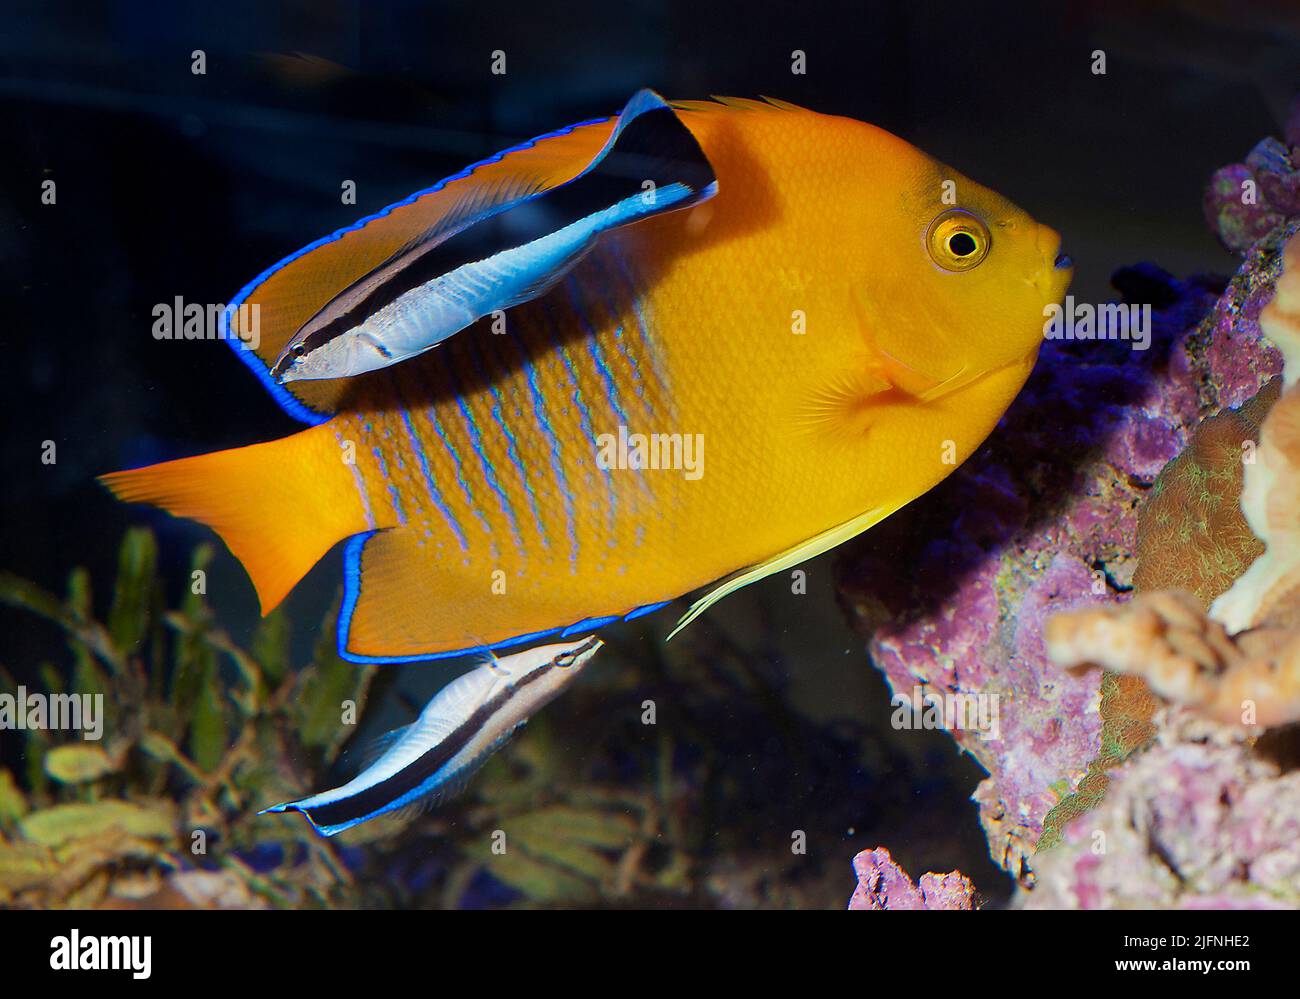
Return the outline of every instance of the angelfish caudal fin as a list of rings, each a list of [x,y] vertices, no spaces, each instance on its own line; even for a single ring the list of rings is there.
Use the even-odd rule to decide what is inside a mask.
[[[372,523],[332,434],[317,427],[280,440],[217,452],[104,475],[99,478],[121,501],[151,503],[176,516],[195,519],[215,529],[245,568],[257,591],[263,614],[269,613],[333,544],[348,536],[380,526]]]

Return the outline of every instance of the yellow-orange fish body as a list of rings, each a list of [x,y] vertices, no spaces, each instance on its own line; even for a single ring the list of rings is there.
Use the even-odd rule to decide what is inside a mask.
[[[676,105],[717,173],[718,195],[704,204],[608,234],[590,255],[547,295],[465,330],[434,350],[388,369],[339,382],[294,384],[304,405],[336,415],[287,439],[108,477],[123,499],[145,499],[214,525],[247,567],[268,611],[330,546],[350,536],[340,650],[359,661],[398,661],[504,644],[636,613],[735,572],[735,585],[785,567],[859,533],[933,486],[976,449],[1019,391],[1038,353],[1045,305],[1060,300],[1070,275],[1058,262],[1058,238],[1008,202],[873,126],[776,104],[737,101]],[[262,355],[268,356],[351,275],[380,261],[404,235],[398,230],[367,245],[344,238],[315,251],[327,257],[271,276],[249,297],[262,306]],[[610,123],[590,123],[506,156],[486,169],[518,170],[511,159],[539,155],[551,182],[605,141]],[[950,271],[935,261],[933,225],[953,209],[982,221],[989,238],[978,267]],[[631,435],[658,435],[673,468],[617,468]]]

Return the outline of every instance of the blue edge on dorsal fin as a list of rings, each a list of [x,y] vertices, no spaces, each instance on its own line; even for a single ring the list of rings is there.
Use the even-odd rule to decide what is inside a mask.
[[[541,135],[499,152],[401,200],[309,244],[269,267],[243,286],[222,312],[220,333],[243,363],[250,368],[275,401],[292,417],[313,427],[325,422],[333,415],[313,411],[272,378],[265,362],[230,334],[230,318],[251,293],[272,275],[294,261],[316,249],[443,188],[450,183],[467,177],[479,168],[499,161],[509,154],[527,149],[546,139],[568,134],[577,128],[609,121],[613,116],[590,119]],[[513,647],[558,634],[562,637],[599,628],[620,620],[629,621],[660,609],[672,601],[656,603],[637,608],[622,617],[590,618],[569,626],[513,637],[494,644],[441,653],[388,657],[363,656],[346,651],[346,643],[355,607],[360,594],[360,558],[365,543],[375,532],[368,532],[348,538],[344,554],[344,596],[337,623],[336,638],[338,654],[347,661],[363,664],[394,664],[454,658]]]
[[[309,425],[317,425],[329,419],[332,414],[316,412],[295,397],[270,376],[269,367],[252,351],[244,348],[243,341],[230,336],[230,318],[254,290],[274,274],[296,260],[320,247],[362,228],[368,224],[443,188],[448,184],[467,177],[481,167],[498,162],[508,155],[530,148],[547,139],[568,134],[579,128],[609,121],[613,115],[586,120],[536,137],[487,157],[436,183],[307,245],[269,267],[243,286],[222,312],[219,334],[254,373],[278,404],[291,416]]]

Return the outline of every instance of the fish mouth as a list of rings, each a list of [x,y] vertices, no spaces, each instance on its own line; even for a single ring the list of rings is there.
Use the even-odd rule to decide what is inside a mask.
[[[1056,231],[1047,226],[1039,224],[1037,236],[1037,245],[1041,262],[1038,272],[1030,282],[1049,300],[1054,302],[1062,298],[1072,279],[1074,263],[1072,257],[1061,249],[1062,238]]]
[[[301,379],[293,371],[290,362],[278,361],[272,368],[270,372],[271,378],[278,384],[283,384]]]
[[[1039,288],[1050,303],[1056,303],[1062,300],[1072,281],[1074,271],[1072,258],[1066,253],[1058,252],[1055,257],[1051,268],[1045,271],[1038,283]]]

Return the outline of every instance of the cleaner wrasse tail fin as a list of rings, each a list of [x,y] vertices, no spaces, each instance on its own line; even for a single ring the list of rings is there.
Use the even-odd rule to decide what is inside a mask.
[[[263,614],[267,614],[337,541],[376,526],[353,476],[354,467],[345,462],[333,434],[322,428],[313,428],[287,438],[103,475],[99,478],[121,501],[150,503],[174,515],[196,520],[213,528],[246,569],[256,589]]]

